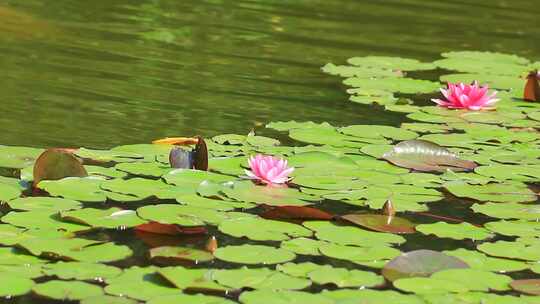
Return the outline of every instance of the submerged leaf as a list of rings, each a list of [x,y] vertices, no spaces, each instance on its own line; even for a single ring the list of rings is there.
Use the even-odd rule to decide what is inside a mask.
[[[381,157],[398,166],[420,171],[428,171],[443,172],[449,169],[456,171],[469,171],[474,169],[478,165],[471,161],[459,159],[456,155],[445,148],[431,142],[423,140],[408,140],[395,145],[391,151],[385,153],[385,154]]]

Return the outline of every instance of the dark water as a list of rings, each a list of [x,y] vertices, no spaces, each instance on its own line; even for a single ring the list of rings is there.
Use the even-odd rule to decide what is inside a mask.
[[[0,104],[1,144],[35,146],[70,146],[109,147],[122,144],[143,142],[166,136],[199,134],[205,136],[234,132],[243,134],[269,121],[286,120],[304,120],[327,121],[339,125],[374,123],[397,124],[402,116],[365,106],[349,103],[338,78],[322,74],[319,67],[330,61],[341,64],[348,57],[373,54],[411,57],[432,61],[441,51],[473,49],[516,53],[532,59],[540,59],[540,27],[536,26],[540,9],[536,1],[499,1],[357,0],[242,1],[206,0],[187,1],[165,0],[23,0],[0,0]]]

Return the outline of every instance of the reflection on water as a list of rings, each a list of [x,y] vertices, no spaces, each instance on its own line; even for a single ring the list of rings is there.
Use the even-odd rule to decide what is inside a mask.
[[[109,0],[80,1],[66,0],[0,0],[0,65],[3,75],[0,85],[1,124],[4,130],[0,136],[0,143],[16,145],[109,147],[115,145],[147,141],[165,136],[198,134],[208,136],[223,133],[246,133],[252,128],[273,120],[302,120],[328,121],[337,125],[373,123],[396,124],[402,116],[348,102],[338,79],[321,73],[319,67],[330,61],[339,63],[352,56],[372,54],[413,57],[429,61],[445,50],[474,49],[512,52],[534,59],[540,58],[539,27],[534,27],[540,8],[532,1],[495,1],[487,0],[446,2],[421,0],[309,0],[291,1],[245,0],[241,1]]]

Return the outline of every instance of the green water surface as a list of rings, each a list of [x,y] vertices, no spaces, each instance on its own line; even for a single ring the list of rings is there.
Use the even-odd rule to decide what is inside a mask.
[[[502,1],[354,0],[244,1],[203,0],[189,1],[161,0],[96,0],[88,1],[66,0],[0,0],[0,68],[3,76],[0,83],[1,124],[4,130],[0,136],[0,144],[46,147],[51,146],[80,146],[106,148],[121,144],[138,143],[166,136],[199,134],[207,137],[224,133],[245,133],[270,121],[289,120],[328,121],[335,125],[366,124],[398,124],[403,115],[385,112],[381,109],[350,103],[338,79],[320,72],[320,67],[328,62],[343,63],[346,58],[373,54],[408,57],[433,61],[442,51],[470,49],[508,52],[530,58],[540,58],[540,27],[536,26],[540,8],[535,1]]]

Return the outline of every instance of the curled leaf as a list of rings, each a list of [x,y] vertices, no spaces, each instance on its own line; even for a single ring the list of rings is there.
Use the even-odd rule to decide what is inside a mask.
[[[70,150],[54,148],[45,151],[38,157],[34,165],[33,171],[34,187],[42,180],[58,180],[67,177],[82,177],[89,176],[80,160],[71,153]]]
[[[409,140],[401,142],[394,146],[392,150],[383,154],[382,158],[398,166],[419,171],[436,172],[443,172],[449,169],[453,171],[470,171],[477,167],[476,162],[459,159],[456,155],[445,148],[431,142],[423,140]]]
[[[523,98],[524,100],[536,102],[540,101],[540,87],[539,83],[540,79],[540,72],[536,71],[532,71],[528,74],[527,78],[527,81],[524,90],[524,94]]]

